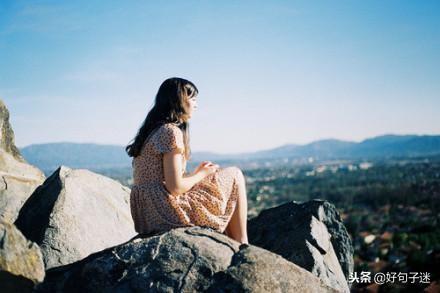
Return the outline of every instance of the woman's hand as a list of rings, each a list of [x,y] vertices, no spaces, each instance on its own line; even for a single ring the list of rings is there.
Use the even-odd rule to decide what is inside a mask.
[[[209,161],[204,161],[200,163],[195,169],[193,173],[193,174],[197,174],[203,166],[209,163],[213,163]]]
[[[204,161],[197,166],[194,172],[194,174],[200,173],[204,176],[202,177],[206,177],[214,173],[219,169],[219,165],[213,163],[209,161]]]
[[[193,174],[189,176],[182,176],[182,157],[181,153],[176,151],[163,154],[163,165],[164,171],[165,187],[169,193],[173,195],[177,195],[182,194],[188,191],[196,184],[202,180],[207,176],[215,172],[219,167],[219,166],[208,161],[203,162],[198,166]]]

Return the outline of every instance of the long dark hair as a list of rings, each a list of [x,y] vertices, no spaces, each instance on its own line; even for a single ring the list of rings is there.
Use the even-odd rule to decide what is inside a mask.
[[[190,157],[189,134],[189,117],[187,113],[188,105],[187,100],[197,95],[198,91],[197,87],[191,82],[185,79],[173,77],[164,81],[161,85],[156,96],[154,105],[147,115],[137,134],[130,144],[125,149],[127,153],[130,157],[137,157],[140,153],[143,146],[146,140],[153,131],[160,126],[166,123],[174,123],[181,129],[183,133],[185,152],[185,157],[188,161]]]

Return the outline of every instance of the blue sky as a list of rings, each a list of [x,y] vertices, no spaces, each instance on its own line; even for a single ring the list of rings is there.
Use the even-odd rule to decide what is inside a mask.
[[[17,145],[21,147],[36,143],[67,141],[125,145],[133,137],[152,104],[154,96],[161,82],[168,77],[177,76],[191,79],[200,88],[199,108],[191,122],[191,144],[194,151],[211,151],[225,153],[261,150],[289,143],[303,144],[320,139],[333,138],[356,141],[383,134],[440,134],[440,1],[139,1],[5,1],[0,1],[0,97],[10,110]]]

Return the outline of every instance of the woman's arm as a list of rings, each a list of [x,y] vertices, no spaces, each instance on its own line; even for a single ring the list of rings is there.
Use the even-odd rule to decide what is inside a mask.
[[[188,191],[197,183],[203,179],[207,176],[213,173],[218,169],[218,165],[210,163],[201,164],[194,173],[183,177],[182,170],[182,160],[181,153],[177,150],[167,153],[163,154],[163,162],[165,182],[165,187],[172,195],[176,195],[184,193]]]

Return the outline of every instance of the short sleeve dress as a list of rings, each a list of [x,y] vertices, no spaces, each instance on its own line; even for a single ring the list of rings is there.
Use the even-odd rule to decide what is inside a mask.
[[[156,129],[145,142],[139,155],[132,160],[134,183],[131,190],[130,199],[130,207],[135,226],[137,232],[143,234],[162,232],[178,227],[193,226],[200,226],[209,227],[222,233],[226,228],[235,209],[238,198],[238,190],[240,182],[244,180],[243,174],[239,168],[235,167],[224,168],[206,177],[185,193],[177,195],[171,195],[165,187],[163,167],[163,154],[176,149],[183,153],[184,149],[183,134],[177,124],[167,123]],[[185,174],[186,162],[182,154],[182,174]]]

